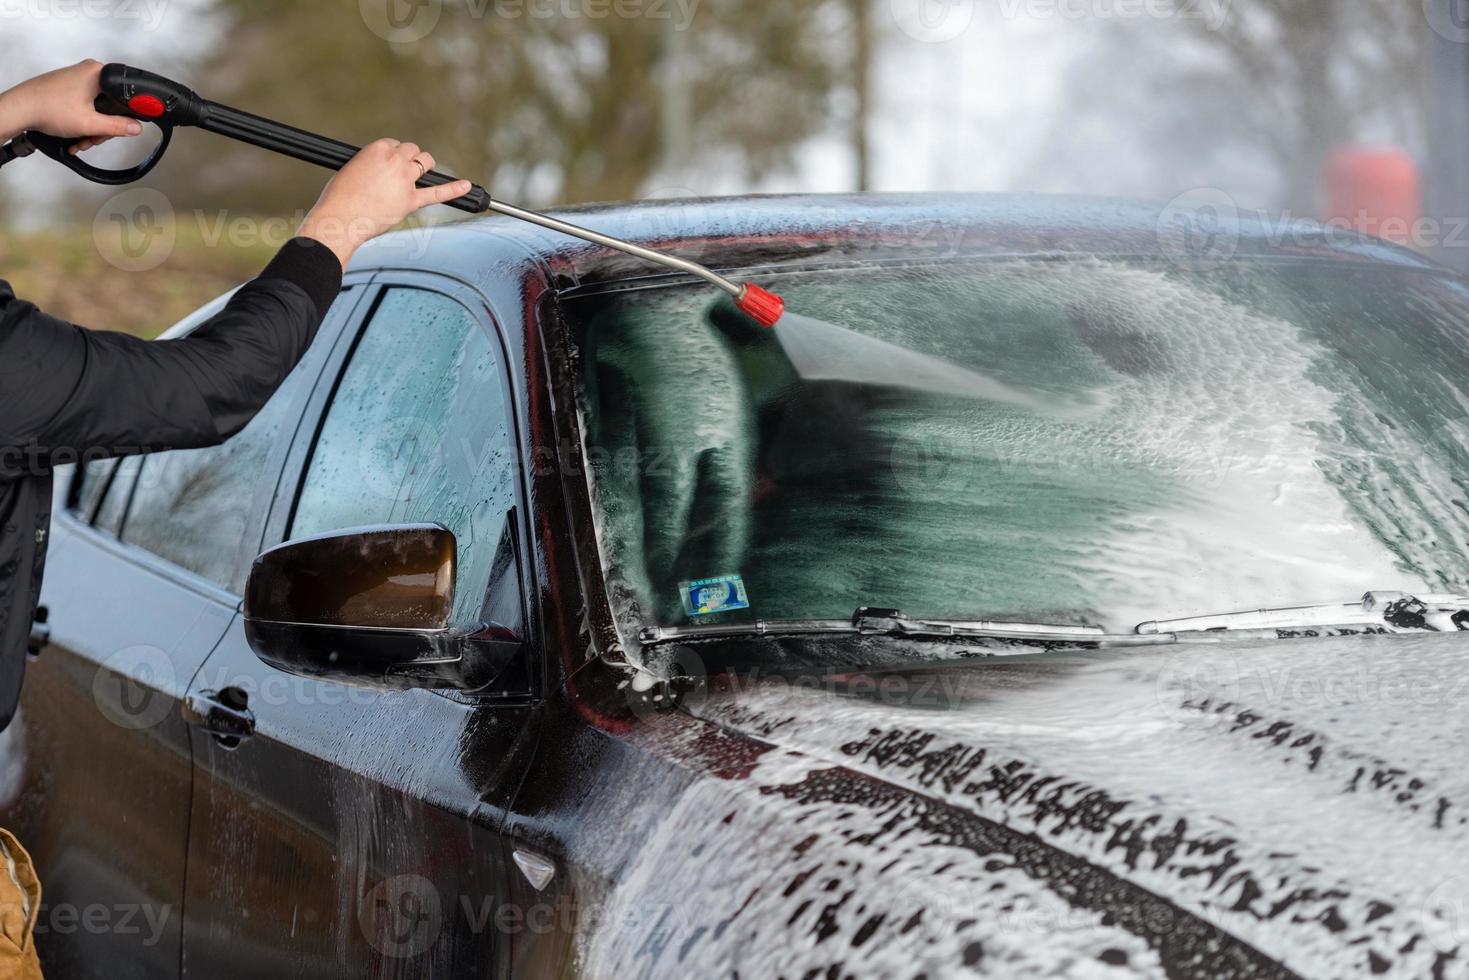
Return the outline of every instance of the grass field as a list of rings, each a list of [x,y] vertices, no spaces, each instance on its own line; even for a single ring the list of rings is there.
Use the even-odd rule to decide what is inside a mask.
[[[0,228],[0,278],[9,281],[17,295],[55,316],[93,328],[121,330],[152,338],[209,300],[256,276],[276,250],[267,244],[239,247],[226,241],[209,243],[206,234],[193,223],[179,222],[175,241],[164,262],[149,271],[129,272],[108,261],[94,239],[92,226],[19,235]]]

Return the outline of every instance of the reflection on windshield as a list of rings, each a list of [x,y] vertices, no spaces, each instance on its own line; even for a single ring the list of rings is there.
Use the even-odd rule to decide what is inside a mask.
[[[848,617],[858,605],[884,606],[925,618],[1004,618],[1035,622],[1089,622],[1122,631],[1143,620],[1350,596],[1375,588],[1458,590],[1469,576],[1469,506],[1465,502],[1469,307],[1460,286],[1417,272],[1321,263],[1244,263],[1185,269],[1093,260],[1049,262],[1015,260],[901,270],[843,270],[804,274],[776,283],[791,308],[985,375],[1019,391],[1091,411],[1048,415],[1010,404],[849,383],[801,379],[773,338],[700,289],[670,288],[581,300],[567,306],[581,350],[582,402],[604,553],[620,619],[628,626]]]

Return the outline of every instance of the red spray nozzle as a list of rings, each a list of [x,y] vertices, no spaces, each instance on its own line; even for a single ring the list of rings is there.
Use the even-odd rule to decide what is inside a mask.
[[[784,312],[785,304],[782,298],[752,283],[747,283],[741,296],[736,302],[736,306],[742,311],[767,328],[772,328],[781,318]]]

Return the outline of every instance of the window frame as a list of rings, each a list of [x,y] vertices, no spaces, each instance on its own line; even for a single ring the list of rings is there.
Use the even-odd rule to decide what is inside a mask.
[[[317,445],[332,406],[361,341],[389,291],[408,289],[435,293],[461,305],[489,339],[497,356],[499,381],[507,411],[507,434],[517,470],[514,480],[515,505],[508,519],[513,522],[517,581],[527,655],[526,680],[533,690],[513,693],[509,697],[533,696],[542,686],[543,647],[533,576],[535,561],[531,533],[534,526],[530,510],[532,466],[527,450],[523,427],[525,411],[514,379],[515,362],[503,323],[482,291],[467,281],[437,272],[393,269],[377,271],[351,322],[345,326],[316,386],[306,421],[299,431],[272,510],[266,541],[273,543],[284,542],[294,520]],[[508,695],[499,694],[465,698],[472,702],[504,700]]]

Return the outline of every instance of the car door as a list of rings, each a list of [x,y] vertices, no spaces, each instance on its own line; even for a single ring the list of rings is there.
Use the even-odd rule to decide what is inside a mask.
[[[515,679],[479,700],[421,690],[387,694],[281,673],[253,656],[237,618],[190,690],[196,719],[215,713],[221,724],[198,726],[194,736],[196,776],[189,854],[183,968],[186,977],[468,976],[498,974],[504,950],[489,923],[508,866],[497,830],[535,743],[531,653]],[[500,622],[527,637],[522,473],[503,344],[482,301],[462,287],[431,277],[398,276],[380,295],[340,368],[335,387],[319,407],[320,423],[290,451],[300,472],[299,491],[278,494],[270,522],[272,542],[348,527],[437,520],[458,535],[458,618]]]
[[[178,975],[191,788],[190,736],[179,715],[187,685],[230,624],[237,601],[231,591],[264,529],[266,510],[256,503],[268,495],[284,460],[283,441],[294,430],[323,362],[320,347],[313,349],[254,421],[235,439],[220,447],[88,463],[67,481],[53,525],[41,614],[50,637],[29,662],[20,712],[0,741],[0,823],[16,832],[35,860],[45,896],[36,925],[38,951],[49,976],[118,978]],[[219,310],[221,298],[169,333],[182,335]]]

